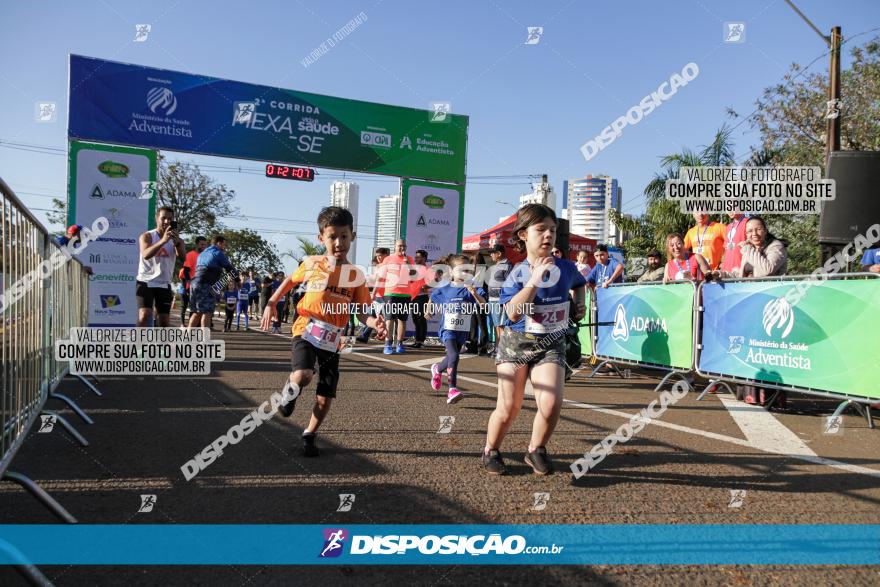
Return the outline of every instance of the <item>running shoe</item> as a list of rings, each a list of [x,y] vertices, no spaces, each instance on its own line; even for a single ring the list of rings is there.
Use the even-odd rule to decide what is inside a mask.
[[[389,355],[394,353],[393,346],[389,343],[387,343],[384,348],[383,353],[384,354]]]
[[[320,454],[315,441],[316,437],[316,433],[304,433],[302,436],[302,443],[303,441],[302,452],[303,456],[308,457],[316,457]]]
[[[441,389],[442,381],[442,375],[439,369],[439,363],[436,363],[431,366],[431,386],[433,390],[438,391]]]
[[[524,462],[530,466],[531,466],[535,474],[543,476],[548,475],[553,473],[553,465],[548,456],[545,447],[539,447],[533,452],[527,452],[524,458]]]
[[[404,347],[402,343],[398,343],[398,344],[395,351],[394,350],[394,354],[403,354],[406,352]]]
[[[484,468],[489,474],[496,475],[504,475],[506,472],[506,467],[499,451],[494,449],[491,449],[488,454],[484,452],[481,459]]]
[[[454,387],[450,387],[447,396],[447,404],[452,404],[457,402],[462,399],[463,395],[458,389]]]
[[[299,386],[292,385],[288,379],[281,393],[284,403],[279,406],[279,412],[285,417],[289,417],[292,413],[295,406],[296,400],[300,394],[300,390]]]

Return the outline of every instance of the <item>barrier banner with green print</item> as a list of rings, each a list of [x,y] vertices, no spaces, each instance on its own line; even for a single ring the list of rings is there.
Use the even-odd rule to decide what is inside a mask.
[[[578,333],[578,337],[581,347],[581,356],[591,356],[593,353],[593,346],[592,327],[588,326],[579,327]],[[592,303],[592,292],[588,287],[586,290],[585,305],[587,309],[587,313],[583,321],[591,321],[591,316],[590,310]]]
[[[597,321],[614,323],[606,326],[597,326],[597,336],[596,355],[604,358],[617,359],[676,369],[690,370],[693,363],[693,315],[694,285],[690,283],[675,283],[666,285],[647,285],[625,284],[596,289],[597,309]]]
[[[821,281],[753,281],[707,284],[702,287],[703,323],[698,370],[703,373],[760,381],[785,386],[880,399],[880,365],[877,342],[880,331],[880,279],[849,279]]]

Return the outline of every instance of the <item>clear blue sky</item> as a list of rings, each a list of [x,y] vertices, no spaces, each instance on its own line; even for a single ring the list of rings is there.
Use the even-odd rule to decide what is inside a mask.
[[[643,208],[642,193],[664,154],[705,144],[724,121],[727,106],[747,115],[764,88],[778,82],[791,63],[807,64],[826,50],[820,38],[781,0],[569,1],[554,2],[455,0],[422,4],[400,0],[320,2],[120,2],[84,0],[77,2],[18,3],[4,6],[0,33],[0,139],[66,149],[67,54],[72,53],[342,97],[424,108],[432,101],[450,101],[454,112],[470,115],[468,176],[499,176],[548,173],[561,202],[562,179],[602,173],[620,178],[625,212],[639,213]],[[272,219],[226,220],[233,227],[315,233],[314,219],[329,197],[329,178],[307,184],[238,173],[210,172],[237,193],[236,204],[245,215]],[[49,208],[49,195],[65,196],[67,157],[0,147],[0,174],[31,208]],[[691,60],[699,65],[700,76],[587,163],[578,148]],[[797,0],[797,5],[825,32],[842,25],[845,38],[880,25],[880,3],[875,0]],[[473,182],[466,187],[465,235],[489,226],[513,209],[495,200],[513,201],[530,190],[526,180],[506,180],[507,186]],[[361,185],[359,263],[367,260],[376,197],[397,191],[396,179],[365,175]],[[307,70],[299,62],[329,36],[362,11],[368,20]],[[50,125],[34,122],[34,103],[53,100],[59,104],[58,122]],[[722,44],[723,21],[746,21],[746,41],[741,44]],[[746,157],[757,136],[744,124],[734,133],[739,158]],[[168,154],[204,164],[237,165],[235,160]],[[132,43],[137,23],[153,25],[147,43]],[[545,27],[538,45],[525,45],[527,25]],[[812,70],[825,72],[828,59],[823,57]],[[241,161],[242,168],[260,168],[258,163]],[[876,32],[853,41],[861,45]],[[279,248],[293,247],[293,236]]]

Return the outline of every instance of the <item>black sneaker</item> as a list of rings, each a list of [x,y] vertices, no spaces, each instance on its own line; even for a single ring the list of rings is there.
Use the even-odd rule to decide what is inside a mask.
[[[312,433],[302,434],[303,447],[302,445],[302,452],[303,456],[308,457],[315,457],[319,456],[319,451],[315,444],[316,434]]]
[[[280,405],[279,408],[279,412],[285,417],[289,417],[292,413],[294,409],[296,401],[300,393],[300,389],[293,390],[290,381],[288,380],[281,392],[282,398],[287,400],[287,402]]]
[[[524,462],[530,466],[531,466],[535,474],[540,475],[548,475],[553,473],[553,465],[548,456],[545,447],[539,447],[533,452],[527,452],[524,458]]]
[[[488,454],[484,452],[481,459],[484,468],[489,474],[496,475],[502,475],[506,473],[506,467],[499,451],[492,449]]]

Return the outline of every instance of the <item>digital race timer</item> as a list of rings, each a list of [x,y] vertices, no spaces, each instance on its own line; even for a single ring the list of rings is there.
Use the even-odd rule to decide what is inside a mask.
[[[314,169],[305,167],[298,167],[282,165],[267,164],[265,172],[267,177],[283,178],[288,179],[304,181],[313,181],[315,176]]]

